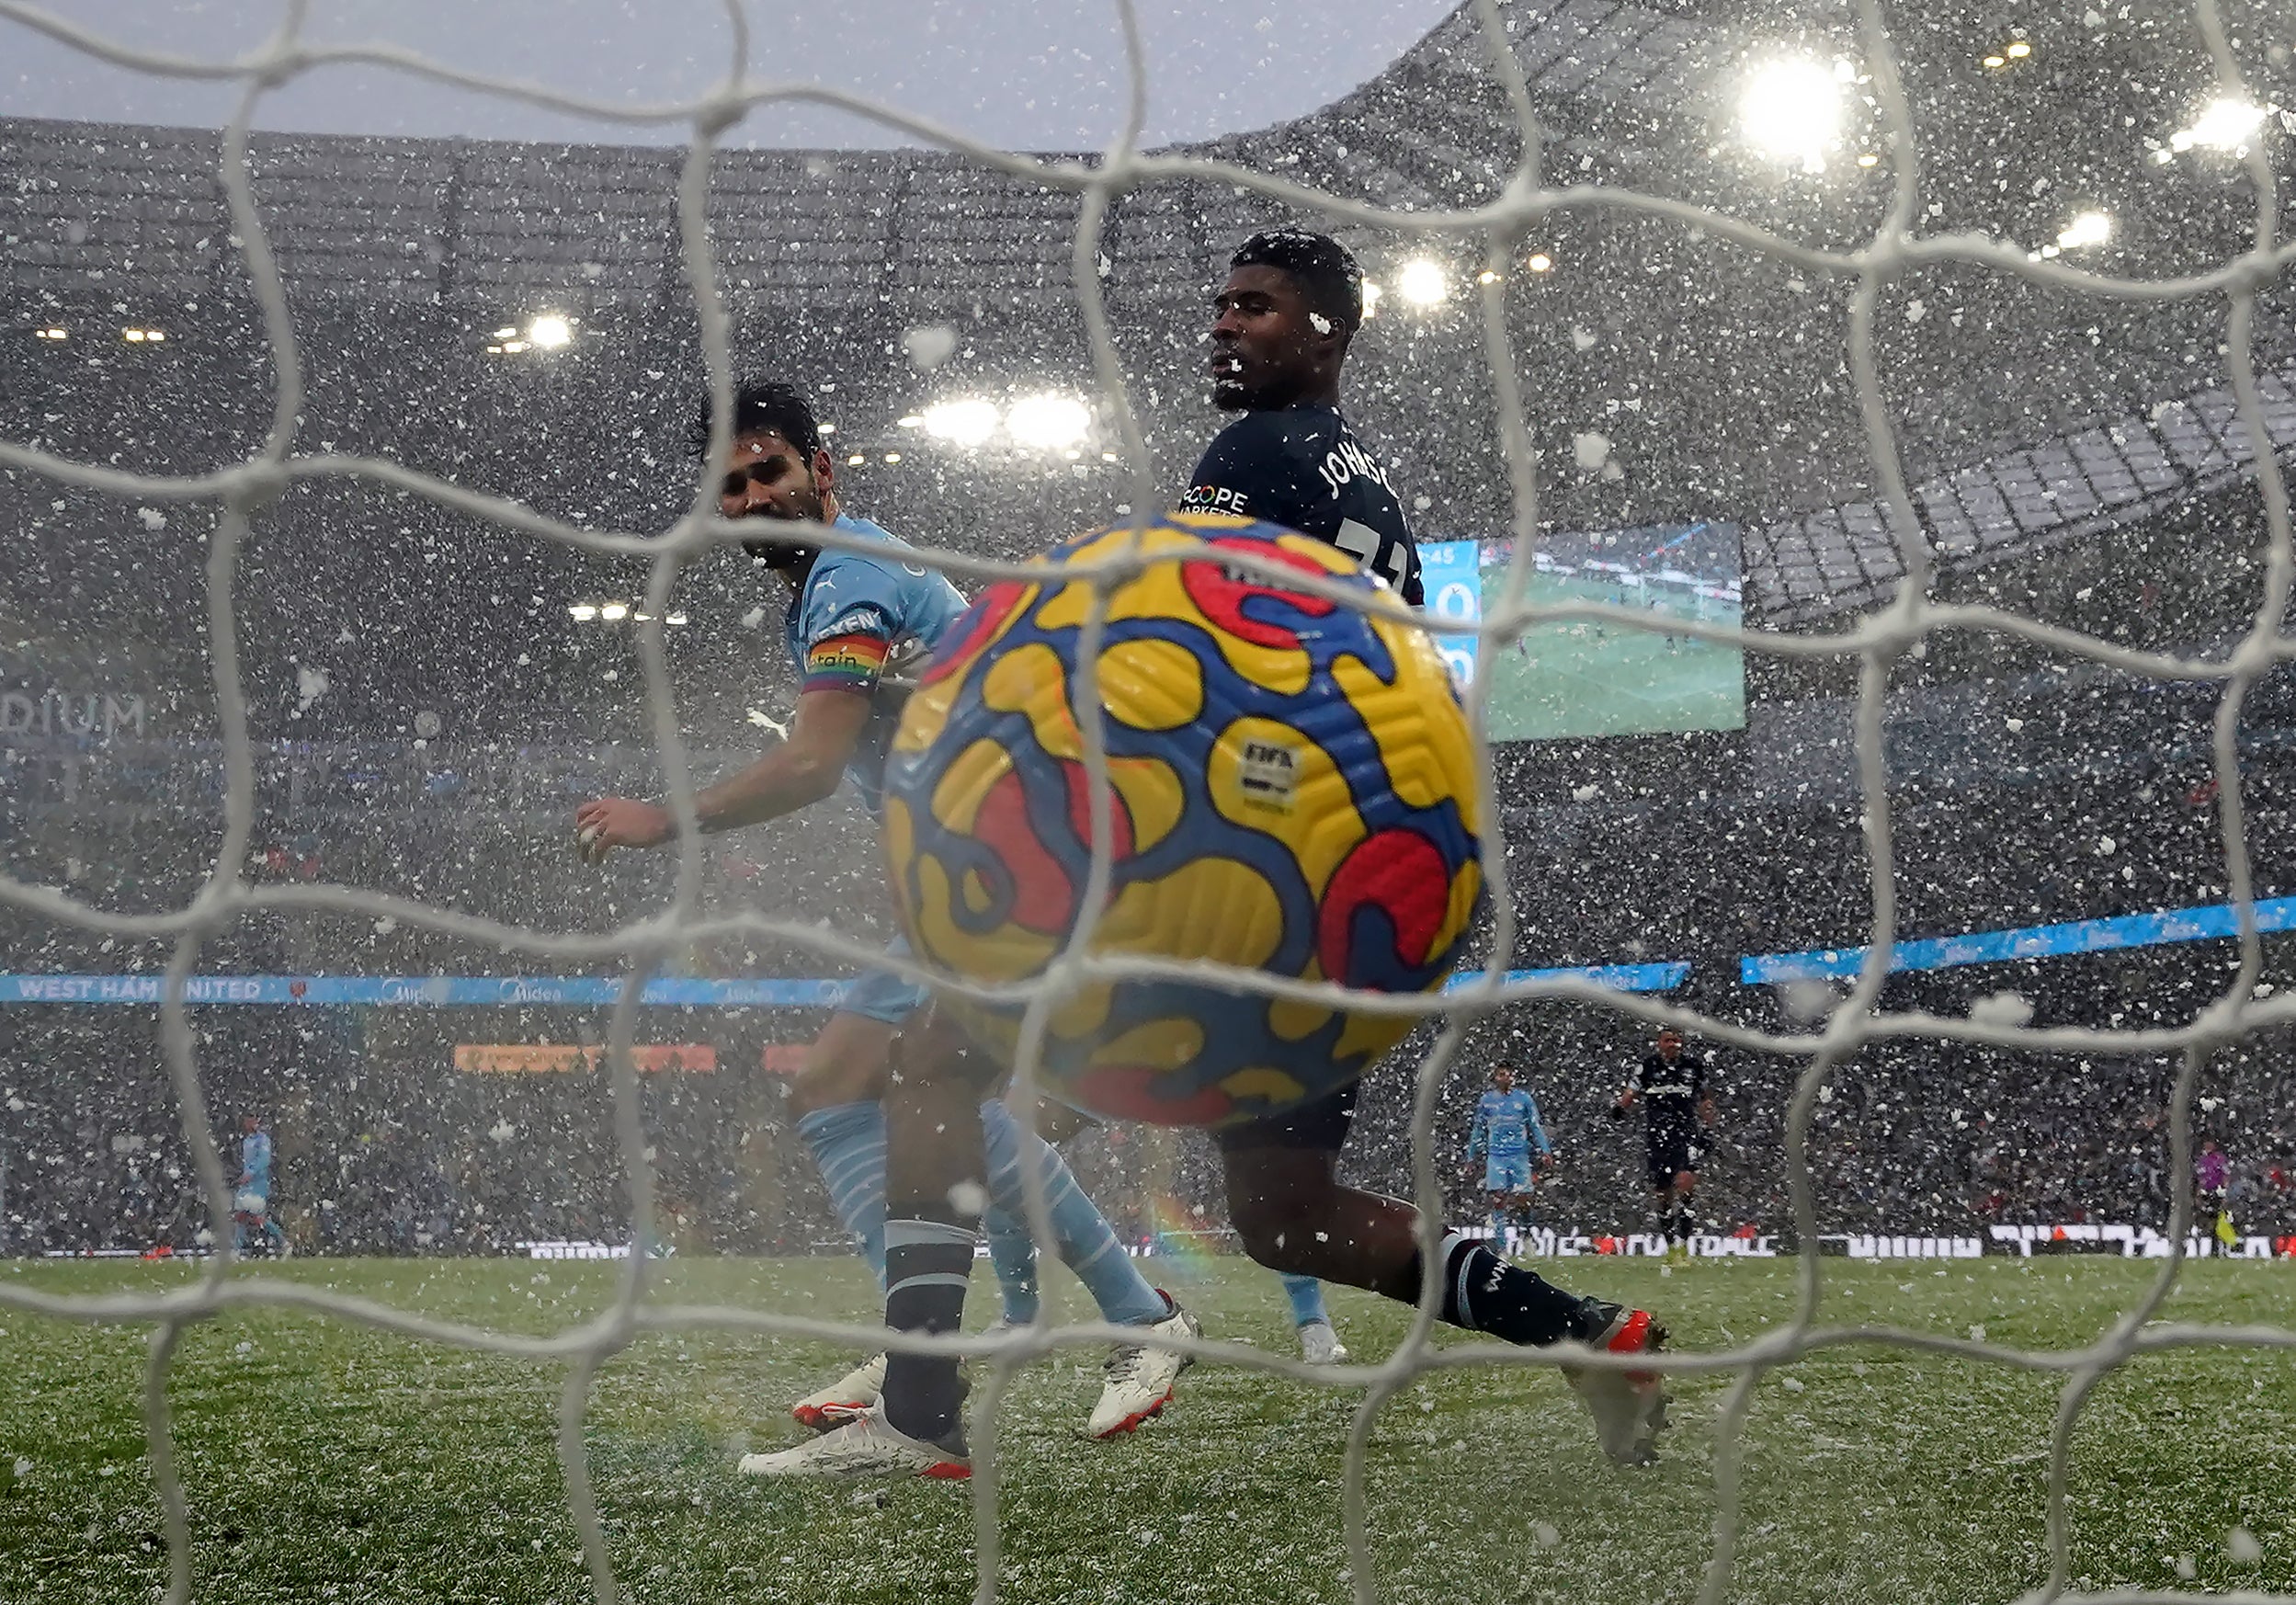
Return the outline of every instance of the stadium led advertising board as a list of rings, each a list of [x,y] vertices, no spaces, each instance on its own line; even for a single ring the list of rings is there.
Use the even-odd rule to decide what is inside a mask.
[[[1488,733],[1497,741],[1738,729],[1745,723],[1744,659],[1736,647],[1664,629],[1664,620],[1677,619],[1735,627],[1742,620],[1742,579],[1738,526],[1702,522],[1608,532],[1541,536],[1524,595],[1531,604],[1590,602],[1653,616],[1656,630],[1605,619],[1569,620],[1535,626],[1512,643],[1482,643],[1475,635],[1438,635],[1437,643],[1462,687],[1479,671],[1492,674]],[[1512,541],[1424,542],[1420,548],[1428,611],[1443,619],[1473,625],[1498,598],[1512,554]]]

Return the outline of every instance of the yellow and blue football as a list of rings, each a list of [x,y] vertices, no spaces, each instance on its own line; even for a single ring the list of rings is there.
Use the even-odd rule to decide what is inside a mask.
[[[1185,961],[1390,995],[1438,988],[1457,959],[1481,898],[1479,781],[1471,734],[1444,663],[1423,631],[1288,586],[1232,561],[1245,552],[1373,597],[1379,588],[1344,552],[1275,526],[1216,515],[1176,514],[1158,523],[1087,534],[1047,554],[1042,576],[993,585],[943,643],[908,703],[886,765],[884,832],[900,916],[918,955],[949,973],[980,985],[1024,982],[1042,973],[1080,923],[1092,844],[1085,738],[1073,712],[1094,585],[1063,570],[1130,552],[1152,561],[1109,590],[1095,681],[1107,749],[1112,880],[1086,951]],[[1277,1116],[1353,1083],[1410,1029],[1412,1017],[1270,997],[1205,980],[1094,981],[1052,1011],[1040,1064],[1044,1089],[1076,1107],[1110,1117],[1201,1127]],[[943,1002],[992,1051],[1014,1052],[1024,1009],[948,992]]]

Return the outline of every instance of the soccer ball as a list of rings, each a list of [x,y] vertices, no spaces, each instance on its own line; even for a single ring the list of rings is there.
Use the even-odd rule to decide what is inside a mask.
[[[970,983],[1015,984],[1042,974],[1080,921],[1090,855],[1090,790],[1072,700],[1093,585],[1062,576],[1063,566],[1138,552],[1155,561],[1109,591],[1097,684],[1108,762],[1109,894],[1085,950],[1094,956],[1211,961],[1263,974],[1412,995],[1438,986],[1452,966],[1480,902],[1480,793],[1472,742],[1443,661],[1425,632],[1296,590],[1222,560],[1245,551],[1372,595],[1378,587],[1344,552],[1275,526],[1219,515],[1176,514],[1153,526],[1088,534],[1047,554],[1044,576],[992,586],[960,622],[921,677],[888,755],[883,826],[897,905],[910,942],[924,960]],[[1050,1013],[1040,1083],[1056,1098],[1097,1114],[1178,1125],[1212,1126],[1278,1115],[1352,1083],[1406,1031],[1413,1019],[1159,978],[1088,982]],[[1009,1057],[1017,1045],[1024,1006],[949,993],[944,1002],[984,1045]]]

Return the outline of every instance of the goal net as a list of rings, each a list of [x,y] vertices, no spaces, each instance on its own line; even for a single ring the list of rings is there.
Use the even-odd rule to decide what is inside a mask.
[[[211,172],[222,225],[188,296],[245,294],[272,404],[251,429],[156,381],[133,398],[137,452],[28,422],[0,457],[37,547],[48,514],[134,508],[131,537],[204,528],[203,584],[171,598],[204,638],[213,738],[190,780],[221,809],[199,871],[123,890],[115,866],[0,879],[0,902],[85,955],[166,943],[165,972],[142,977],[216,1254],[166,1292],[54,1293],[0,1281],[0,1309],[151,1334],[142,1406],[173,1601],[194,1598],[189,1497],[176,1463],[170,1375],[185,1335],[221,1315],[288,1306],[426,1341],[566,1365],[557,1428],[565,1497],[599,1600],[643,1597],[618,1570],[584,1433],[602,1368],[666,1332],[712,1330],[881,1347],[883,1331],[803,1310],[673,1303],[636,1246],[667,1244],[651,1018],[703,952],[749,973],[864,967],[881,961],[882,925],[762,912],[713,890],[725,866],[685,834],[658,900],[615,880],[590,907],[525,902],[486,843],[378,847],[350,873],[284,833],[273,792],[322,771],[352,814],[365,771],[349,749],[290,766],[278,733],[347,689],[317,666],[375,622],[324,571],[248,617],[251,572],[288,562],[267,538],[282,500],[447,540],[393,544],[395,561],[499,593],[509,632],[564,552],[621,579],[576,621],[627,621],[638,666],[615,718],[656,766],[617,772],[676,798],[725,753],[696,749],[694,709],[756,728],[779,714],[694,684],[739,666],[683,645],[685,601],[737,535],[699,479],[682,515],[647,525],[631,456],[589,498],[519,492],[521,456],[606,450],[580,421],[522,439],[432,442],[414,467],[369,418],[338,441],[319,424],[356,384],[361,343],[391,330],[326,324],[313,344],[297,278],[360,256],[295,208],[331,181],[321,145],[251,131],[267,96],[321,68],[359,63],[596,121],[684,128],[682,151],[612,157],[674,199],[674,231],[650,240],[628,215],[560,213],[533,263],[500,271],[505,303],[554,275],[627,288],[633,259],[653,272],[662,350],[692,351],[724,417],[759,332],[834,351],[855,342],[931,376],[1006,314],[930,292],[936,252],[987,260],[1073,308],[1046,337],[1074,346],[1096,435],[1054,407],[1003,415],[1026,472],[950,457],[905,485],[892,476],[980,421],[950,412],[831,443],[902,530],[947,503],[1004,527],[924,554],[967,591],[1020,572],[1032,549],[1169,504],[1169,403],[1186,352],[1161,337],[1198,304],[1209,267],[1254,226],[1326,225],[1359,246],[1382,294],[1350,381],[1412,437],[1431,608],[1422,623],[1458,666],[1489,799],[1481,858],[1490,879],[1474,972],[1442,995],[1368,1006],[1425,1017],[1368,1092],[1430,1224],[1457,1212],[1443,1094],[1528,1040],[1558,1058],[1612,1064],[1667,1024],[1777,1073],[1735,1141],[1767,1178],[1699,1241],[1714,1255],[1761,1242],[1799,1256],[1790,1308],[1760,1335],[1665,1357],[1677,1377],[1727,1379],[1711,1429],[1711,1545],[1701,1598],[1733,1598],[1747,1424],[1765,1383],[1810,1357],[1851,1348],[2017,1368],[2055,1390],[2054,1429],[2038,1444],[2047,1547],[2037,1598],[2075,1599],[2072,1463],[2086,1406],[2122,1370],[2173,1351],[2296,1349],[2296,1330],[2161,1319],[2189,1258],[2277,1249],[2270,1230],[2219,1234],[2195,1208],[2204,1106],[2286,1024],[2265,939],[2290,914],[2257,798],[2257,710],[2277,718],[2296,565],[2282,458],[2296,445],[2296,350],[2276,170],[2290,148],[2274,93],[2296,102],[2286,17],[2197,0],[2188,15],[2129,6],[2052,21],[2053,33],[1985,12],[1944,22],[1863,0],[1836,16],[1742,26],[1692,9],[1470,0],[1389,76],[1330,113],[1182,150],[1145,149],[1147,76],[1128,4],[1123,132],[1074,159],[998,150],[906,115],[897,105],[737,71],[692,104],[637,110],[395,51],[308,43],[291,6],[273,40],[237,62],[193,61],[1,0],[0,25],[142,74],[226,80],[244,91]],[[454,1323],[262,1271],[227,1252],[236,1168],[214,1138],[215,991],[251,922],[278,931],[296,974],[390,965],[393,932],[514,956],[539,975],[618,972],[583,998],[619,1172],[581,1228],[518,1246],[621,1252],[615,1297],[597,1315],[545,1337]],[[2104,1111],[2094,1064],[2161,1064],[2161,1214],[2150,1223],[2072,1208],[1939,1226],[1908,1198],[1861,1214],[1841,1201],[1886,1184],[1894,1133],[1927,1120],[1972,1149],[1987,1053]],[[2084,1242],[2158,1261],[2142,1292],[2092,1340],[2035,1347],[1901,1325],[1830,1322],[1829,1246],[1866,1257],[2031,1251]],[[879,158],[946,228],[924,228],[858,267],[813,252],[807,218],[836,205],[842,158],[733,149],[745,116],[788,102],[826,105],[892,131],[923,149]],[[1342,1474],[1347,1588],[1365,1603],[1392,1596],[1375,1548],[1369,1467],[1381,1421],[1415,1384],[1461,1365],[1544,1366],[1540,1351],[1438,1344],[1431,1312],[1368,1365],[1328,1372],[1211,1338],[1198,1358],[1357,1392]],[[1096,1323],[963,1340],[973,1359],[978,1597],[1013,1597],[999,1523],[1013,1379],[1049,1352],[1106,1346]],[[488,762],[529,812],[567,811],[604,773],[551,769],[565,744],[412,759],[400,782],[440,804]],[[6,714],[11,734],[141,735],[148,709],[126,691],[56,698]],[[2125,98],[2106,66],[2157,69],[2113,152],[2056,153],[2048,94],[2083,120]],[[27,232],[68,218],[40,129],[6,124],[0,169],[20,177]],[[390,195],[357,271],[383,293],[439,294],[440,262],[387,234]],[[463,358],[507,361],[581,338],[578,317],[470,326]],[[609,158],[542,147],[505,156],[537,195]],[[101,316],[134,346],[186,337],[125,291]],[[2054,992],[2037,961],[2127,953],[2131,967]],[[458,178],[459,227],[503,248],[522,225],[489,223],[483,188]],[[19,340],[74,343],[63,301],[35,294]],[[1613,1220],[1550,1221],[1545,1245],[1625,1246]],[[631,410],[691,408],[639,350]],[[2019,776],[1979,817],[1962,782],[1972,768]],[[414,183],[419,152],[372,156],[375,184]],[[1075,952],[1040,983],[1039,1009],[1082,984]],[[492,427],[538,422],[533,394],[489,404]],[[2016,1155],[1971,1184],[2014,1192]],[[420,753],[437,714],[389,732]],[[496,895],[462,896],[458,874],[499,877]],[[856,866],[873,850],[857,828],[838,850]]]

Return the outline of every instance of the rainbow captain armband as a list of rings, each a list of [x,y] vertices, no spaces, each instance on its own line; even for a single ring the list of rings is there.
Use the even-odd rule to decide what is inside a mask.
[[[861,630],[827,636],[808,647],[801,692],[831,690],[867,694],[873,690],[890,655],[891,643],[884,636]]]

